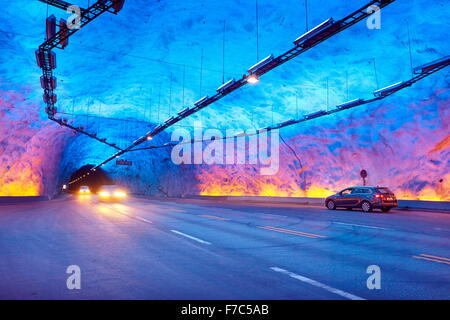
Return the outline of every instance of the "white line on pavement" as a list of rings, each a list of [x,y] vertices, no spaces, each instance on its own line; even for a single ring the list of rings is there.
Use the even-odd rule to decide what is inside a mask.
[[[270,214],[265,213],[264,216],[276,218],[280,218],[281,217],[286,218],[288,217],[284,215]]]
[[[172,232],[185,237],[198,242],[201,243],[211,245],[211,243],[207,241],[194,237],[184,233],[180,232],[176,230],[171,230],[171,232]]]
[[[153,222],[144,218],[142,218],[138,216],[132,216],[130,217],[140,221],[152,224]]]
[[[281,268],[275,267],[270,267],[273,271],[288,275],[289,276],[293,278],[312,285],[321,288],[330,292],[351,300],[365,300],[365,299],[357,296],[338,289],[329,286],[309,278],[296,274]]]
[[[332,223],[336,224],[352,226],[361,227],[377,229],[386,230],[394,230],[392,229],[379,227],[373,226],[361,225],[357,224],[353,224],[338,222],[333,222],[332,220]]]

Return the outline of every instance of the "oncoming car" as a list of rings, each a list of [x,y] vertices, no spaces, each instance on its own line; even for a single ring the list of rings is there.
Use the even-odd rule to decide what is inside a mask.
[[[91,194],[90,188],[87,186],[81,186],[79,190],[79,194]]]
[[[118,186],[114,185],[104,185],[98,190],[98,194],[99,200],[106,201],[117,201],[122,200],[127,197],[127,192],[122,188]]]
[[[373,187],[363,186],[361,187],[357,186],[353,187],[347,188],[333,195],[326,198],[325,203],[326,207],[330,210],[334,210],[338,207],[349,208],[360,208],[365,212],[370,212],[374,209],[381,209],[382,212],[388,212],[391,208],[398,207],[397,200],[393,192],[386,187]]]

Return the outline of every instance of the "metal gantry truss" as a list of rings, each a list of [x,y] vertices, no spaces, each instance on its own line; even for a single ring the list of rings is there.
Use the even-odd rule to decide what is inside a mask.
[[[124,0],[99,0],[87,9],[80,8],[80,15],[77,28],[62,28],[50,38],[40,45],[36,54],[38,61],[42,70],[44,82],[47,83],[53,78],[53,69],[55,68],[56,56],[51,50],[55,48],[64,49],[63,43],[71,36],[101,15],[106,12],[117,14],[117,6],[122,7]],[[44,97],[46,97],[46,112],[50,120],[54,121],[61,125],[88,136],[121,151],[121,149],[114,144],[100,138],[95,134],[84,131],[82,127],[76,127],[68,124],[67,120],[54,117],[58,111],[55,106],[56,102],[56,97],[53,86],[45,85],[44,92]],[[72,5],[64,1],[58,0],[38,0],[66,11]]]
[[[304,42],[297,44],[291,49],[251,72],[243,75],[241,79],[235,81],[224,89],[219,91],[213,95],[205,97],[184,113],[178,113],[133,142],[130,146],[117,152],[104,161],[91,169],[93,170],[119,157],[125,153],[130,151],[137,146],[151,139],[160,133],[184,119],[214,103],[247,84],[253,79],[258,78],[268,72],[278,67],[328,39],[353,25],[370,16],[373,12],[367,9],[372,6],[376,6],[381,9],[394,2],[396,0],[374,0],[355,11],[344,18],[335,22],[332,26],[318,33]]]
[[[240,137],[259,135],[261,132],[279,129],[297,124],[303,122],[315,119],[360,106],[384,99],[393,94],[408,87],[417,82],[449,66],[450,64],[450,56],[447,56],[443,62],[432,67],[422,72],[410,79],[403,82],[394,89],[388,91],[382,95],[368,100],[358,99],[348,102],[328,111],[323,110],[312,113],[313,114],[306,115],[299,119],[292,119],[270,126],[257,130],[253,133],[240,133],[236,135],[228,136],[216,139],[219,140],[223,140],[232,139]],[[208,142],[211,140],[199,140],[191,139],[193,140],[182,142],[170,142],[163,145],[140,148],[136,148],[129,151],[130,152],[171,147],[178,145],[197,143],[204,142]]]
[[[185,108],[185,109],[156,127],[145,135],[134,141],[132,145],[127,148],[120,151],[98,165],[92,168],[91,171],[96,171],[96,169],[128,152],[169,147],[175,145],[175,143],[166,143],[160,146],[152,146],[141,148],[134,148],[140,144],[151,139],[155,136],[183,119],[188,117],[243,86],[247,84],[252,77],[257,79],[262,75],[286,62],[296,57],[302,53],[369,16],[368,7],[376,5],[381,9],[396,0],[380,1],[371,1],[370,3],[335,23],[330,27],[305,41],[295,45],[297,46],[274,59],[271,55],[267,62],[255,69],[250,68],[248,74],[244,74],[240,80],[236,81],[231,81],[221,86],[213,96],[209,97],[205,97],[195,103],[193,108]],[[323,110],[305,116],[300,119],[293,119],[257,130],[253,135],[260,134],[263,131],[273,130],[278,129],[314,119],[383,99],[446,67],[450,65],[450,59],[448,56],[437,61],[430,63],[415,76],[408,80],[375,92],[375,98],[367,100],[359,99],[337,106],[336,108],[328,111]],[[252,135],[253,134],[241,134],[237,136],[225,137],[221,139],[229,139],[239,137]],[[199,142],[203,142],[205,140],[193,140],[181,143],[184,144]],[[79,177],[69,183],[74,183],[84,177]]]
[[[360,106],[384,99],[397,92],[411,86],[415,83],[449,66],[450,66],[450,56],[446,56],[424,66],[414,68],[416,69],[415,76],[410,79],[374,92],[375,98],[369,99],[368,100],[358,99],[339,105],[335,109],[329,110],[321,110],[308,115],[303,116],[301,119],[291,119],[275,125],[266,127],[255,131],[253,134],[243,133],[231,136],[227,136],[217,140],[235,139],[241,137],[258,135],[263,132],[279,129],[315,119]],[[141,148],[124,149],[121,153],[145,150],[157,149],[171,147],[181,144],[190,144],[194,143],[205,142],[205,140],[197,140],[193,139],[185,142],[169,142],[159,146],[152,146]],[[119,153],[100,164],[90,169],[94,171],[99,167],[112,160],[119,157]],[[70,182],[73,183],[83,178],[84,177],[80,177]],[[377,95],[377,91],[382,93]]]
[[[37,1],[43,2],[47,4],[61,9],[67,11],[73,4],[60,0],[39,0]],[[81,12],[85,11],[85,9],[81,8],[80,7]]]

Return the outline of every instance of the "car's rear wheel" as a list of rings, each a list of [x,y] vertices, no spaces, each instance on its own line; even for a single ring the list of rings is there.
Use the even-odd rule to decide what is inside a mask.
[[[336,209],[336,205],[334,201],[333,200],[329,200],[328,202],[327,200],[326,207],[330,210],[334,210]]]
[[[381,208],[381,211],[387,213],[385,212],[389,212],[391,208],[389,207],[385,207]]]
[[[371,203],[367,201],[363,201],[361,205],[362,210],[365,212],[371,212],[372,210],[373,209]]]

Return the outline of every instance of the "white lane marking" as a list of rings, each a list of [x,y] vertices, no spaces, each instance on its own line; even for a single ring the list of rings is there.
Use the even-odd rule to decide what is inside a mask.
[[[280,218],[281,217],[286,218],[288,217],[283,215],[269,214],[265,213],[264,216],[276,218]]]
[[[102,206],[100,207],[108,208],[120,214],[132,219],[147,223],[152,224],[153,222],[142,217],[126,213],[121,211],[116,208],[111,207],[107,206]]]
[[[184,233],[180,232],[176,230],[169,230],[172,232],[185,237],[198,242],[204,244],[211,245],[211,243],[207,241],[194,237]]]
[[[373,226],[362,225],[356,224],[343,223],[339,222],[333,222],[332,220],[332,223],[336,224],[352,226],[361,227],[377,229],[386,230],[394,230],[392,229],[379,227]]]
[[[144,218],[142,218],[138,216],[130,216],[130,217],[140,221],[152,224],[153,222]]]
[[[436,230],[441,231],[450,232],[450,229],[436,228],[433,229]]]
[[[312,285],[321,288],[330,292],[351,300],[367,300],[365,299],[360,297],[346,292],[339,289],[334,288],[319,282],[309,278],[299,275],[278,267],[270,267],[273,271],[288,275],[289,276],[293,278]]]

